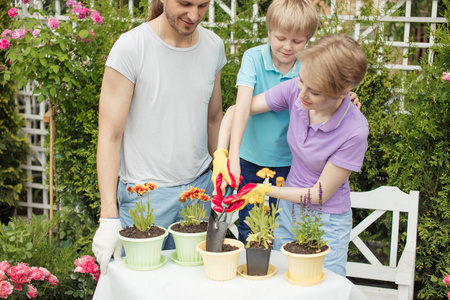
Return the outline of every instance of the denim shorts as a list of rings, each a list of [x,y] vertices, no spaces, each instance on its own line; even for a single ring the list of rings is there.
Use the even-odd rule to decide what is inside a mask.
[[[324,240],[328,240],[327,244],[331,248],[330,252],[325,256],[324,267],[342,276],[346,276],[346,270],[347,256],[350,239],[350,235],[352,227],[352,209],[342,214],[336,214],[322,213],[322,221],[327,223],[321,227],[325,230]],[[283,244],[293,241],[293,234],[291,230],[293,221],[292,214],[292,202],[283,200],[280,200],[280,206],[282,210],[279,215],[278,221],[280,226],[274,232],[275,237],[281,237],[274,240],[274,249],[279,251]],[[296,204],[295,210],[297,221],[299,220],[299,205]]]
[[[211,196],[213,189],[213,184],[211,180],[212,172],[208,171],[192,182],[184,185],[162,188],[158,188],[148,193],[143,195],[143,201],[146,202],[150,201],[154,217],[154,224],[167,229],[171,224],[179,221],[182,219],[181,214],[182,205],[179,201],[180,196],[183,191],[188,190],[190,186],[194,186],[200,189],[205,189],[205,193]],[[128,194],[127,188],[135,185],[130,183],[126,184],[121,181],[119,181],[117,193],[119,205],[119,215],[122,227],[131,226],[133,225],[133,221],[128,211],[135,206],[135,202],[139,201],[139,197],[135,194]],[[175,244],[170,233],[165,239],[163,246],[163,249],[175,249]],[[202,202],[207,213],[206,216],[209,217],[211,209],[211,202]]]

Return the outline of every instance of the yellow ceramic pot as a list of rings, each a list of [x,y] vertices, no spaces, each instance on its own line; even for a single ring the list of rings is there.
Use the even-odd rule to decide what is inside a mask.
[[[325,251],[315,254],[298,254],[290,252],[284,249],[284,247],[287,243],[281,247],[281,250],[286,256],[288,264],[288,271],[285,277],[292,283],[299,285],[313,285],[318,283],[323,280],[325,274],[323,272],[323,265],[326,254],[330,252],[330,247]]]
[[[238,249],[233,251],[225,252],[212,252],[206,251],[206,241],[200,242],[197,246],[197,250],[202,256],[206,275],[208,279],[219,281],[224,281],[229,280],[233,278],[237,275],[237,271],[238,261],[240,253],[244,250],[244,244],[238,240],[232,239],[225,239],[224,243],[232,245],[238,247]]]

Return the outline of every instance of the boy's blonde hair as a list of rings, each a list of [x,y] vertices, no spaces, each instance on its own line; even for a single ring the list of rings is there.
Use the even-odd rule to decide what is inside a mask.
[[[364,78],[367,66],[367,60],[365,54],[357,42],[350,37],[342,35],[329,35],[321,38],[316,42],[305,49],[298,52],[297,57],[302,63],[302,68],[306,68],[307,73],[310,81],[315,83],[326,96],[334,97],[351,90],[359,84]]]
[[[266,27],[268,31],[277,30],[288,32],[293,32],[300,33],[307,36],[308,40],[314,35],[317,29],[319,20],[315,5],[309,0],[274,0],[269,6],[266,17]]]

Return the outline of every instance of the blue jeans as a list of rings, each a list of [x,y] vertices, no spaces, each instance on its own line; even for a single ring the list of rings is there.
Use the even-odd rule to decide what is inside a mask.
[[[241,174],[243,178],[241,182],[240,188],[248,183],[263,183],[264,179],[260,177],[256,176],[256,173],[263,168],[268,166],[259,166],[245,160],[241,158],[240,160]],[[239,222],[238,229],[239,235],[238,239],[246,245],[246,240],[250,232],[249,226],[244,222],[245,218],[249,215],[249,211],[255,206],[251,204],[247,204],[243,209],[239,211]],[[269,182],[274,186],[276,185],[276,178],[280,176],[286,180],[288,174],[290,169],[290,166],[286,167],[267,167],[276,173],[274,178],[270,178]],[[276,206],[277,202],[277,198],[269,197],[269,207]]]
[[[154,224],[167,229],[171,224],[179,221],[182,219],[181,214],[182,204],[178,201],[182,192],[188,190],[190,186],[194,186],[200,189],[205,189],[205,193],[211,196],[214,187],[211,178],[213,172],[209,171],[192,182],[187,184],[173,187],[158,188],[144,195],[143,198],[144,203],[150,201],[153,209],[154,220]],[[121,181],[119,182],[117,191],[119,206],[119,215],[122,227],[132,226],[134,223],[128,211],[135,206],[135,202],[140,200],[139,198],[135,193],[131,194],[128,193],[127,188],[135,184],[126,184]],[[175,245],[171,233],[165,239],[163,246],[163,249],[175,249]],[[202,202],[207,213],[208,218],[211,210],[211,202]]]
[[[350,235],[352,227],[352,209],[342,214],[334,214],[322,213],[322,221],[327,223],[321,227],[326,232],[322,239],[329,241],[327,243],[330,248],[330,252],[325,256],[324,267],[342,276],[346,276],[347,253],[350,240]],[[280,226],[274,231],[275,237],[281,237],[279,238],[275,238],[274,245],[274,250],[280,250],[281,246],[288,242],[293,241],[293,234],[291,231],[293,219],[292,216],[292,202],[283,200],[280,200],[280,206],[282,210],[279,214],[278,222]],[[296,221],[300,220],[300,209],[298,203],[295,206]]]

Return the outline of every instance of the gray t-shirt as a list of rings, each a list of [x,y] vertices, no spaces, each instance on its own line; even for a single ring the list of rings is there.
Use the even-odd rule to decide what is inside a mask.
[[[199,41],[190,48],[176,48],[165,43],[156,35],[146,22],[121,35],[114,45],[107,59],[106,66],[113,68],[129,79],[135,86],[121,144],[119,176],[126,183],[156,182],[161,188],[189,183],[198,177],[212,161],[208,151],[207,134],[207,121],[208,107],[214,84],[215,76],[225,66],[226,60],[223,41],[211,31],[199,26]]]

